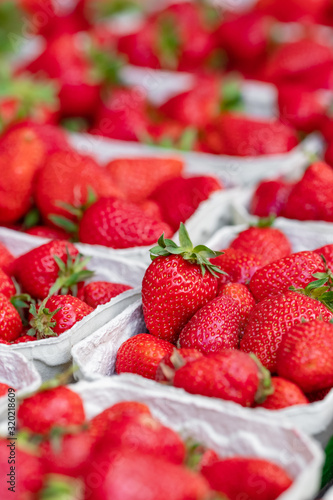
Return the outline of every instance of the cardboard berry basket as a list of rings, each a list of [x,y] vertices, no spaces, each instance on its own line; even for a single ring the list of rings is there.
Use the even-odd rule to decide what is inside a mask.
[[[333,487],[329,489],[325,495],[322,500],[333,500]]]
[[[285,423],[280,424],[262,416],[254,416],[249,413],[235,411],[234,407],[228,405],[216,407],[209,398],[194,398],[185,392],[179,397],[179,392],[165,390],[161,391],[157,385],[134,376],[123,375],[118,377],[103,378],[95,382],[81,382],[69,387],[81,396],[88,419],[93,417],[108,407],[120,401],[139,401],[149,406],[154,417],[181,434],[185,439],[190,437],[225,456],[239,455],[244,456],[254,456],[270,460],[285,468],[294,479],[294,484],[277,500],[309,500],[313,498],[319,487],[323,454],[317,443],[307,436]]]
[[[245,408],[235,403],[219,399],[187,394],[184,390],[166,386],[157,382],[146,379],[137,375],[126,374],[124,379],[130,386],[135,383],[152,390],[164,397],[173,397],[181,399],[188,398],[196,408],[207,405],[215,412],[223,411],[227,409],[238,415],[245,415],[249,418],[259,415],[267,421],[281,422],[286,421],[302,431],[313,436],[324,445],[333,433],[333,389],[324,400],[305,406],[296,406],[277,411],[255,408]],[[141,300],[133,300],[132,304],[114,319],[96,331],[93,335],[74,346],[72,350],[73,363],[78,367],[75,377],[89,381],[101,379],[103,377],[119,378],[119,376],[114,377],[117,352],[120,346],[125,340],[138,334],[147,332],[143,316]]]
[[[43,380],[48,379],[67,368],[71,363],[71,348],[78,342],[90,335],[99,328],[114,318],[138,297],[136,289],[125,292],[112,299],[109,303],[98,307],[90,314],[77,323],[70,329],[57,337],[9,346],[0,344],[0,360],[3,353],[12,352],[21,354],[34,363]],[[89,252],[77,245],[80,252],[86,256],[90,256],[89,269],[94,270],[95,274],[91,281],[98,280],[120,282],[137,288],[141,283],[145,268],[140,262],[128,261],[121,257],[108,255],[100,255],[93,252]],[[40,238],[32,238],[28,235],[0,227],[0,242],[4,243],[11,252],[16,256],[26,252],[48,241]],[[19,370],[19,362],[14,369]]]
[[[0,383],[7,384],[11,388],[15,389],[15,397],[19,397],[34,391],[41,385],[41,378],[33,363],[29,361],[21,354],[8,349],[1,352],[0,361]],[[0,415],[7,415],[8,407],[8,398],[7,394],[0,398]]]

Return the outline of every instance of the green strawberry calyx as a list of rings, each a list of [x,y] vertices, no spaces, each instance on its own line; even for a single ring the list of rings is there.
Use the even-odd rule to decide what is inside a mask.
[[[71,256],[67,247],[67,258],[65,263],[62,259],[55,255],[53,256],[59,268],[58,278],[50,289],[49,292],[49,296],[54,294],[67,295],[70,291],[75,296],[77,295],[78,287],[78,283],[83,282],[94,275],[94,271],[84,269],[92,257],[85,257],[79,253],[75,257]]]
[[[151,261],[159,257],[163,257],[173,255],[179,255],[183,257],[183,259],[192,264],[196,264],[200,266],[203,277],[207,269],[213,276],[218,277],[218,274],[227,274],[217,266],[211,263],[209,259],[217,257],[223,253],[221,252],[216,252],[203,245],[193,246],[184,224],[180,223],[179,236],[180,246],[171,240],[164,238],[164,234],[158,239],[158,245],[150,249]]]
[[[27,332],[27,336],[28,335],[35,337],[39,340],[45,338],[59,336],[52,330],[56,326],[56,322],[53,317],[62,309],[60,308],[56,309],[55,311],[51,311],[45,307],[48,300],[51,296],[47,296],[42,302],[37,309],[35,304],[31,304],[29,312],[32,316],[29,323],[31,327]]]
[[[76,479],[65,476],[58,475],[54,474],[50,474],[47,478],[46,482],[39,496],[40,500],[76,500],[84,498],[84,485],[82,479]]]
[[[249,353],[250,356],[256,364],[258,368],[258,372],[259,382],[257,392],[255,398],[256,404],[262,404],[266,399],[266,398],[274,393],[274,388],[271,382],[271,377],[270,373],[262,364],[256,356],[252,353]]]

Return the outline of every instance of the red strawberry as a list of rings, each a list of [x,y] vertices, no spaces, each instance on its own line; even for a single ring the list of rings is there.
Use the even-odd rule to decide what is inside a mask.
[[[260,500],[275,500],[292,485],[292,480],[285,470],[273,463],[263,459],[243,457],[232,457],[217,462],[202,470],[202,474],[208,481],[211,488],[227,496],[229,500],[251,499]]]
[[[313,252],[309,251],[302,251],[283,258],[266,265],[255,272],[251,279],[249,286],[252,293],[257,301],[261,301],[271,295],[283,293],[291,287],[299,288],[303,288],[313,281],[313,274],[319,272],[325,272],[325,266],[323,261],[320,256]]]
[[[2,269],[6,274],[10,275],[11,271],[12,265],[15,259],[14,257],[4,244],[0,242],[0,269]]]
[[[230,297],[224,296],[219,296],[208,303],[196,312],[182,330],[178,340],[180,347],[185,348],[193,348],[197,349],[205,354],[212,352],[217,352],[226,349],[238,348],[241,316],[240,315],[240,306],[235,300]]]
[[[241,350],[245,352],[254,353],[259,359],[272,373],[276,373],[276,358],[283,336],[292,326],[301,323],[302,319],[311,320],[321,317],[326,321],[332,318],[332,313],[325,305],[314,299],[293,291],[289,291],[283,294],[270,297],[267,298],[255,306],[250,315],[246,329],[240,345]]]
[[[8,299],[17,293],[13,282],[0,268],[0,293],[6,297]]]
[[[138,31],[122,35],[118,39],[118,43],[117,48],[120,53],[126,55],[129,63],[138,66],[157,69],[161,69],[161,64],[156,50],[156,40],[158,33],[155,25],[149,20],[144,23]]]
[[[2,397],[6,395],[8,395],[8,390],[10,387],[10,386],[4,383],[0,383],[0,397]]]
[[[81,397],[67,387],[63,386],[59,386],[52,389],[46,389],[24,399],[19,406],[17,413],[18,425],[19,429],[25,429],[38,434],[48,434],[53,427],[61,427],[78,425],[82,425],[85,421],[85,413]]]
[[[276,180],[265,180],[259,183],[253,195],[250,206],[250,213],[260,217],[268,217],[272,215],[279,216],[284,209],[289,195],[293,186],[293,185],[282,180],[278,179]]]
[[[251,227],[243,231],[231,242],[230,247],[239,250],[246,252],[250,249],[251,253],[262,258],[263,260],[263,265],[265,265],[288,255],[292,252],[291,244],[283,232],[278,229],[271,227],[266,227],[259,223],[258,227]]]
[[[16,221],[24,215],[30,207],[33,188],[33,182],[35,174],[38,169],[43,158],[43,147],[41,142],[33,131],[25,128],[12,132],[3,137],[0,143],[0,169],[2,173],[0,180],[0,223],[11,223]]]
[[[313,251],[319,255],[324,257],[325,260],[328,268],[333,268],[333,244],[329,244],[314,250]]]
[[[174,346],[165,340],[157,338],[152,335],[146,334],[139,334],[129,339],[122,344],[118,350],[116,364],[116,370],[117,374],[126,372],[138,374],[146,378],[155,379],[157,367],[162,359],[165,355],[173,352]]]
[[[16,344],[25,343],[35,341],[38,339],[35,337],[33,337],[29,335],[22,335],[12,342],[12,344]]]
[[[326,150],[325,155],[325,159],[326,163],[332,167],[333,167],[333,141],[330,141]]]
[[[8,342],[16,339],[20,336],[23,327],[21,319],[19,314],[12,304],[9,301],[6,296],[0,293],[0,336],[3,340]]]
[[[333,221],[333,205],[332,201],[333,191],[333,172],[331,168],[323,162],[316,162],[307,169],[302,179],[293,187],[282,215],[288,218],[302,220],[320,220]]]
[[[64,204],[79,208],[87,204],[89,196],[89,190],[92,191],[97,198],[105,196],[116,196],[120,195],[120,191],[114,186],[106,171],[102,169],[92,157],[88,156],[82,155],[74,151],[61,151],[50,156],[38,176],[36,191],[36,203],[45,221],[50,223],[50,215],[60,215],[72,220],[76,219],[74,215],[69,212]]]
[[[258,402],[264,400],[267,395],[271,393],[270,377],[266,370],[254,359],[250,356],[237,350],[229,350],[227,349],[198,359],[192,362],[187,363],[175,372],[173,383],[174,387],[179,387],[192,394],[197,394],[209,397],[219,398],[237,403],[245,407],[252,406],[256,400]]]
[[[313,402],[321,401],[330,393],[331,389],[332,388],[326,388],[328,389],[324,389],[310,393],[307,394],[307,397],[311,404]]]
[[[240,336],[242,336],[250,313],[255,305],[255,301],[253,296],[246,286],[242,284],[238,283],[228,283],[221,286],[219,290],[219,295],[226,296],[230,297],[236,301],[239,306],[240,323],[239,324]]]
[[[94,309],[76,297],[69,295],[53,295],[46,300],[46,298],[39,307],[37,311],[33,305],[30,311],[33,316],[30,320],[31,334],[36,334],[38,340],[39,339],[60,335],[72,327],[93,311]]]
[[[82,258],[73,244],[69,242],[60,240],[53,240],[30,251],[20,256],[17,260],[15,266],[16,276],[24,291],[36,298],[43,299],[49,294],[52,287],[54,287],[53,293],[62,289],[64,294],[70,290],[75,293],[77,288],[77,283],[83,281],[92,275],[92,272],[84,270],[87,260]],[[73,274],[77,275],[77,279],[73,285]]]
[[[133,203],[142,203],[154,190],[154,189],[165,181],[181,175],[183,170],[183,161],[175,158],[122,158],[114,160],[107,164],[106,168],[114,184],[122,193],[125,199]]]
[[[24,231],[26,232],[24,233],[43,238],[52,239],[57,239],[66,240],[70,238],[70,235],[63,230],[59,228],[56,228],[44,226],[35,226],[31,228]]]
[[[333,357],[331,354],[331,346],[333,342],[333,325],[319,320],[293,326],[286,334],[283,339],[277,355],[277,368],[279,376],[283,377],[295,383],[306,393],[333,387]]]
[[[272,16],[283,22],[290,22],[309,21],[322,22],[329,4],[329,0],[308,0],[306,3],[301,0],[259,0],[257,6],[260,11]]]
[[[178,349],[174,348],[172,353],[169,353],[164,356],[160,362],[157,368],[155,380],[159,382],[165,382],[171,380],[166,371],[167,370],[173,378],[174,370],[178,369],[188,362],[194,361],[194,360],[202,357],[204,355],[196,349],[190,348],[182,348]],[[171,367],[171,371],[167,369]]]
[[[209,262],[207,256],[213,257],[218,254],[201,245],[194,248],[184,225],[181,225],[179,232],[180,248],[170,240],[164,240],[163,235],[158,241],[158,245],[151,250],[153,261],[147,269],[142,282],[142,291],[143,313],[148,330],[154,335],[175,343],[183,327],[198,310],[217,295],[217,278],[215,272],[217,268]]]
[[[151,194],[150,199],[156,202],[159,206],[164,220],[176,232],[181,222],[185,222],[194,213],[201,203],[209,198],[213,192],[223,189],[222,185],[216,178],[207,176],[200,176],[187,178],[177,177],[164,182]]]
[[[97,282],[93,282],[86,285],[80,290],[78,294],[78,298],[83,301],[91,307],[95,308],[99,305],[108,303],[111,299],[124,292],[128,290],[133,288],[133,287],[123,284],[98,281]]]
[[[285,408],[296,405],[300,405],[309,404],[309,401],[299,387],[292,382],[283,378],[279,377],[272,377],[271,382],[274,390],[273,394],[268,396],[266,400],[258,406],[264,408],[271,410],[277,410]]]
[[[262,257],[257,256],[238,250],[230,248],[231,249],[222,250],[223,254],[211,260],[212,263],[222,269],[227,275],[220,275],[218,285],[220,291],[221,286],[229,282],[236,283],[247,284],[250,280],[255,272],[263,266],[263,261]]]

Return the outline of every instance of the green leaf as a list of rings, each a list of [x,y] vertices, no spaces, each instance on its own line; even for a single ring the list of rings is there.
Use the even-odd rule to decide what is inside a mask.
[[[54,215],[49,215],[48,217],[51,222],[52,222],[59,227],[63,229],[70,234],[74,234],[77,233],[78,229],[78,225],[72,221],[62,216]]]
[[[190,238],[185,226],[181,221],[179,231],[179,238],[180,244],[182,248],[191,249],[193,249],[193,245]]]
[[[310,291],[318,288],[324,285],[328,280],[328,278],[326,276],[325,278],[318,280],[314,281],[307,285],[306,290],[308,290]]]
[[[66,272],[66,265],[63,260],[58,257],[59,256],[53,255],[53,257],[58,266],[60,270],[60,271],[65,272]]]
[[[325,461],[322,474],[322,479],[321,488],[322,488],[333,479],[333,436],[332,436],[327,445],[325,449]]]
[[[23,226],[27,229],[29,229],[35,226],[39,223],[40,219],[40,213],[37,207],[33,207],[26,215],[23,222]]]

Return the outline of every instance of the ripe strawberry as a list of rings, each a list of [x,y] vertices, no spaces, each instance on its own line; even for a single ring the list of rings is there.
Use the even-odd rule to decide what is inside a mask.
[[[178,177],[166,181],[156,188],[154,192],[151,194],[150,199],[154,201],[159,205],[164,221],[172,228],[174,232],[178,229],[181,222],[185,222],[194,213],[201,203],[209,198],[213,192],[223,189],[222,185],[216,178],[208,176],[189,177],[188,178]]]
[[[226,296],[230,297],[236,301],[239,307],[239,311],[240,321],[239,326],[240,336],[242,336],[246,326],[249,315],[255,305],[255,301],[253,296],[246,286],[240,283],[228,283],[221,286],[219,290],[219,295]]]
[[[320,220],[333,221],[333,206],[332,202],[333,190],[333,171],[329,166],[323,162],[315,162],[307,169],[302,179],[296,183],[291,192],[284,210],[281,215],[288,218],[302,220]]]
[[[156,39],[158,34],[157,27],[148,19],[141,27],[139,30],[124,35],[120,35],[118,39],[117,49],[121,54],[125,54],[129,63],[138,66],[156,69],[161,69],[161,64],[156,50]]]
[[[237,403],[245,407],[253,406],[254,402],[263,401],[271,392],[270,378],[269,374],[260,364],[256,359],[237,350],[226,349],[214,354],[213,353],[186,364],[175,372],[173,383],[174,387],[179,387],[192,394],[197,394],[209,397],[219,398]]]
[[[0,269],[0,293],[6,297],[8,299],[17,293],[13,282],[7,275],[7,274]]]
[[[97,198],[105,196],[116,196],[120,195],[119,190],[115,188],[107,173],[98,164],[92,157],[88,156],[82,155],[74,151],[61,151],[50,156],[38,176],[36,190],[36,203],[41,213],[44,220],[50,225],[50,215],[57,215],[64,216],[69,219],[75,221],[77,217],[68,210],[67,204],[75,208],[80,208],[88,203],[89,195],[89,191],[93,192]]]
[[[159,117],[161,121],[148,123],[141,141],[152,146],[158,146],[164,148],[178,149],[185,152],[195,150],[198,148],[198,132],[196,128],[190,126],[185,128],[181,123],[163,118]]]
[[[229,500],[239,500],[244,498],[259,500],[275,500],[292,485],[292,479],[283,468],[273,463],[263,459],[243,457],[232,457],[221,460],[202,470],[202,474],[208,481],[211,488],[227,496]]]
[[[0,293],[0,336],[3,340],[8,342],[16,339],[20,336],[23,327],[21,319],[19,314],[12,304],[9,301],[6,296]]]
[[[69,295],[53,295],[43,301],[37,310],[35,306],[31,306],[30,311],[33,317],[30,320],[31,329],[29,330],[29,334],[36,335],[38,340],[44,338],[60,335],[72,327],[93,311],[94,309],[76,297]]]
[[[273,296],[265,299],[254,307],[250,315],[246,329],[240,344],[241,351],[255,354],[259,359],[263,365],[273,373],[276,373],[276,357],[284,334],[292,327],[297,324],[301,323],[302,319],[311,320],[321,317],[326,321],[332,319],[332,313],[325,305],[312,298],[296,292],[288,291],[283,294]]]
[[[297,146],[298,140],[295,130],[281,121],[274,119],[267,119],[247,117],[246,115],[231,113],[225,113],[216,120],[213,125],[220,139],[219,150],[212,150],[213,153],[235,156],[253,156],[282,154],[287,152]]]
[[[12,344],[16,344],[25,343],[35,341],[38,339],[35,337],[33,337],[29,335],[22,335],[12,342]]]
[[[257,6],[260,11],[272,16],[280,21],[288,23],[289,22],[297,22],[314,21],[318,23],[323,23],[327,9],[329,5],[329,0],[310,0],[305,3],[301,0],[259,0]]]
[[[279,377],[272,377],[271,382],[274,389],[273,394],[269,395],[265,401],[257,407],[273,410],[277,410],[285,408],[296,405],[300,405],[309,404],[309,401],[299,387],[292,382],[283,378]]]
[[[123,373],[134,373],[142,376],[146,378],[155,379],[157,367],[162,359],[165,355],[173,352],[174,346],[165,340],[157,338],[152,335],[146,334],[139,334],[124,342],[118,349],[116,363],[116,371],[118,374]]]
[[[4,383],[0,383],[0,397],[4,396],[8,394],[8,390],[10,387],[10,386]]]
[[[0,208],[0,223],[5,224],[14,222],[21,218],[26,213],[30,206],[33,189],[33,182],[35,174],[38,169],[43,158],[43,147],[41,142],[33,131],[25,128],[6,134],[0,141],[0,169],[2,173],[0,180],[0,191],[1,195]]]
[[[48,434],[53,427],[61,426],[61,427],[78,425],[82,425],[85,421],[85,413],[81,397],[67,387],[63,386],[59,386],[54,388],[40,391],[35,394],[24,399],[19,406],[17,413],[18,425],[19,429],[24,429],[39,434]]]
[[[77,284],[83,281],[92,275],[92,271],[86,271],[85,266],[87,263],[87,259],[83,259],[74,245],[69,242],[60,240],[53,240],[30,251],[20,256],[17,260],[15,266],[15,270],[16,276],[24,291],[36,298],[43,299],[48,296],[51,290],[54,293],[60,290],[64,293],[71,291],[76,294],[77,288]],[[73,284],[73,277],[75,274],[75,279]]]
[[[232,349],[238,347],[240,332],[240,306],[232,297],[220,296],[209,302],[197,311],[181,331],[178,340],[180,347],[185,348],[193,348],[197,349],[205,354],[216,352],[227,349]]]
[[[236,249],[228,248],[230,249],[222,250],[223,254],[211,260],[211,263],[217,266],[228,275],[220,275],[218,281],[218,288],[219,292],[223,285],[230,282],[235,283],[247,284],[250,280],[255,272],[263,266],[263,258]]]
[[[283,211],[287,202],[288,197],[292,189],[293,185],[280,179],[275,180],[265,180],[259,183],[253,195],[250,206],[250,213],[260,217],[268,217],[272,215],[279,216]]]
[[[215,272],[217,268],[210,263],[208,259],[218,254],[201,245],[194,248],[184,225],[181,224],[179,232],[180,247],[170,240],[164,240],[163,234],[158,241],[158,245],[151,250],[152,262],[147,269],[142,282],[142,294],[143,312],[146,325],[151,334],[175,343],[183,327],[198,310],[217,295],[217,278]]]
[[[325,155],[325,162],[332,167],[333,167],[333,141],[330,141],[326,150]]]
[[[4,271],[6,274],[11,275],[11,269],[12,269],[15,258],[14,257],[4,244],[0,242],[0,269]]]
[[[108,303],[111,299],[124,292],[128,290],[133,288],[133,287],[123,284],[98,281],[97,282],[93,282],[86,285],[80,290],[78,294],[78,298],[90,306],[90,307],[95,308],[99,305]]]
[[[278,229],[271,227],[265,225],[265,220],[263,223],[259,223],[258,227],[251,227],[243,231],[231,242],[230,247],[239,250],[246,252],[250,249],[251,253],[262,258],[263,260],[263,265],[265,265],[288,255],[292,252],[291,244],[283,232]]]
[[[89,479],[92,472],[88,471],[85,477],[86,483],[86,493],[91,500],[104,500],[108,498],[115,500],[133,500],[133,491],[137,500],[205,500],[210,492],[208,485],[203,477],[189,470],[183,466],[174,464],[153,455],[149,455],[132,452],[124,447],[93,456],[92,463],[98,472],[100,481],[97,488]],[[103,470],[103,474],[99,473]]]
[[[277,369],[279,375],[295,383],[306,393],[333,387],[333,357],[331,354],[331,346],[333,342],[333,325],[319,320],[293,326],[286,334],[283,339],[277,355]]]
[[[106,165],[106,168],[114,185],[122,192],[124,199],[134,203],[142,203],[154,190],[157,187],[165,181],[181,175],[183,170],[184,165],[182,160],[174,158],[140,158],[122,158],[113,160]]]
[[[40,238],[68,240],[71,236],[63,230],[59,228],[50,227],[46,226],[35,226],[24,231],[26,232],[24,233],[29,234],[35,236],[42,237]]]
[[[326,264],[329,269],[333,268],[333,244],[329,244],[314,250],[313,251],[319,255],[324,257]]]
[[[299,288],[303,288],[313,281],[313,274],[320,272],[325,273],[325,266],[323,261],[319,255],[314,252],[308,251],[302,251],[283,258],[266,265],[255,272],[251,279],[249,286],[250,290],[257,301],[261,301],[270,295],[281,294],[291,287]]]
[[[89,207],[85,212],[80,222],[79,231],[79,238],[81,242],[96,245],[101,245],[117,249],[129,248],[154,244],[157,240],[160,234],[164,232],[170,236],[172,232],[167,224],[157,221],[149,217],[137,206],[128,202],[114,198],[102,198]]]
[[[194,361],[194,360],[202,357],[204,355],[196,349],[190,348],[182,348],[178,349],[174,348],[172,353],[169,353],[164,356],[160,362],[157,368],[155,380],[159,382],[165,382],[170,380],[169,373],[173,379],[174,370],[178,369],[188,362]],[[171,371],[167,369],[170,367]]]
[[[307,394],[307,397],[311,404],[313,402],[321,401],[330,393],[332,389],[331,388],[327,388],[321,390],[312,392]]]

